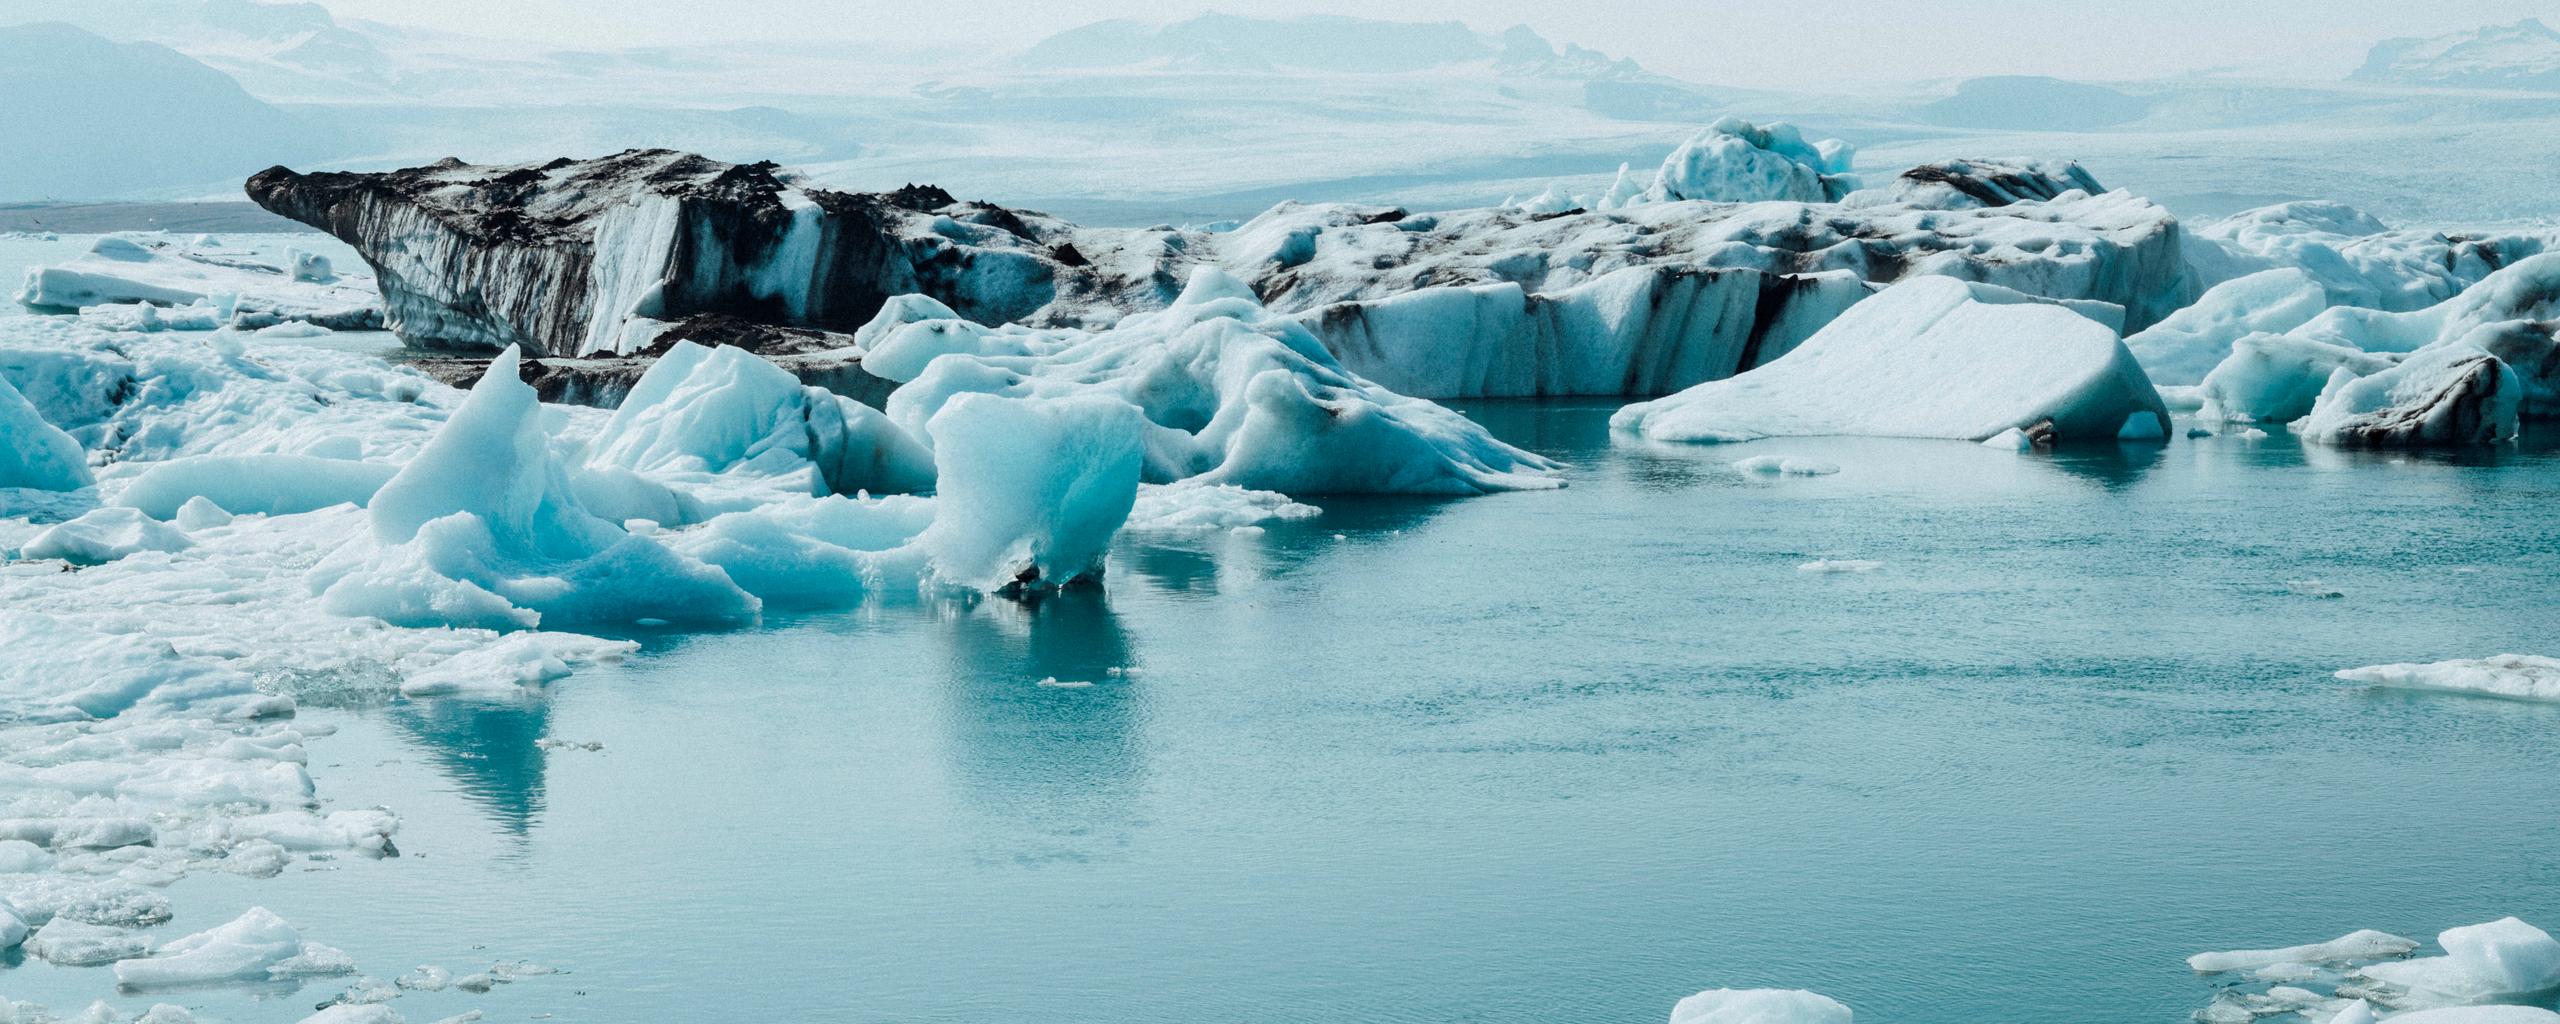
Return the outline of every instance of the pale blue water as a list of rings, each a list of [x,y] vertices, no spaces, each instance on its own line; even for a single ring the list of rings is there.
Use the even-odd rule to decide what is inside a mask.
[[[1445,502],[1329,500],[1325,517],[1258,537],[1122,540],[1103,593],[799,618],[756,631],[662,639],[627,665],[584,672],[525,706],[414,702],[305,713],[343,731],[315,745],[313,771],[334,803],[399,809],[403,857],[250,881],[200,872],[173,892],[188,930],[262,903],[386,977],[423,961],[459,968],[523,956],[573,972],[476,996],[411,994],[398,1005],[413,1022],[481,1006],[495,1019],[890,1021],[1660,1022],[1680,996],[1711,986],[1801,986],[1839,997],[1868,1022],[2184,1021],[2212,992],[2181,960],[2199,950],[2296,943],[2372,926],[2415,936],[2508,914],[2560,926],[2560,706],[2363,691],[2328,674],[2373,662],[2554,650],[2560,459],[2543,446],[2465,457],[2357,456],[2226,437],[2025,457],[1954,443],[1838,439],[1665,450],[1611,444],[1604,403],[1474,406],[1504,436],[1576,464],[1570,490]],[[292,1020],[338,987],[325,981],[292,993],[192,992],[183,1000],[233,1020]],[[75,1008],[103,990],[103,974],[29,963],[0,973],[0,992]],[[1762,452],[1835,460],[1839,476],[1757,482],[1726,464]],[[1805,575],[1796,566],[1819,557],[1881,560],[1869,574]],[[605,742],[603,752],[543,752],[540,736]],[[2285,582],[2318,578],[2344,598],[2297,597]]]

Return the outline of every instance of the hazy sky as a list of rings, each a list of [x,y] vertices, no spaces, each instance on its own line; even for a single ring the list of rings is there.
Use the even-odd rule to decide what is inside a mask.
[[[1115,16],[1169,21],[1208,9],[1266,16],[1329,13],[1401,20],[1461,20],[1487,30],[1525,22],[1551,38],[1632,57],[1654,70],[1700,81],[1804,87],[1826,81],[1896,81],[2003,73],[2032,73],[2084,78],[2135,78],[2214,68],[2274,69],[2327,77],[2349,71],[2375,39],[2427,34],[2538,15],[2560,22],[2560,0],[1779,0],[1229,0],[1213,3],[1153,3],[1125,0],[323,0],[336,13],[482,34],[537,37],[566,46],[606,46],[749,38],[836,39],[1011,51],[1059,29]]]

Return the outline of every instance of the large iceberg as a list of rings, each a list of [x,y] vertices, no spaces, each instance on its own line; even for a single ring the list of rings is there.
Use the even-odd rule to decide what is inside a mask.
[[[2147,327],[2191,297],[2177,222],[2158,206],[2122,193],[2092,194],[2084,172],[1993,161],[1942,166],[1927,183],[1843,205],[1845,145],[1806,143],[1789,129],[1731,123],[1709,130],[1667,162],[1655,185],[1604,204],[1530,204],[1426,214],[1377,205],[1284,203],[1230,231],[1086,228],[1030,211],[957,201],[935,188],[860,195],[816,188],[767,165],[733,165],[663,150],[505,167],[450,163],[379,174],[298,174],[278,167],[251,179],[249,193],[268,208],[333,232],[377,266],[392,328],[417,345],[482,352],[516,343],[528,356],[650,359],[676,337],[825,361],[798,372],[805,382],[868,399],[870,371],[830,343],[905,294],[919,294],[977,325],[1100,328],[1172,305],[1197,267],[1223,268],[1277,314],[1299,316],[1349,369],[1414,397],[1658,394],[1755,367],[1782,353],[1876,285],[1916,275],[1958,276],[2055,298],[2115,304],[2130,328]],[[618,395],[637,369],[580,364],[561,371],[606,382],[543,393]]]
[[[88,254],[63,264],[28,268],[18,302],[32,308],[61,311],[128,303],[159,307],[203,306],[216,311],[214,320],[252,329],[296,321],[336,330],[376,330],[384,325],[380,302],[367,275],[341,277],[328,270],[324,259],[289,260],[293,266],[279,267],[230,254],[193,248],[168,239],[110,234],[99,239]]]
[[[2064,440],[2166,437],[2169,416],[2158,394],[2113,330],[2071,309],[2003,289],[1942,278],[1916,278],[1895,286],[1853,308],[1782,359],[1737,377],[1703,384],[1667,398],[1628,405],[1612,417],[1612,427],[1662,441],[1731,442],[1778,436],[1849,434],[1982,440],[2014,429]]]

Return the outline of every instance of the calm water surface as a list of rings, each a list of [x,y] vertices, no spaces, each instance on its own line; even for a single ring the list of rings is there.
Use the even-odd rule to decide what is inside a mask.
[[[398,1007],[415,1022],[466,1009],[584,1021],[1659,1022],[1679,996],[1714,986],[1811,987],[1882,1023],[2184,1021],[2211,993],[2181,962],[2192,951],[2313,941],[2365,926],[2418,935],[2511,913],[2560,926],[2560,706],[2367,691],[2329,678],[2344,666],[2559,648],[2560,459],[2544,445],[2460,458],[2352,455],[2225,437],[2024,457],[1957,443],[1830,439],[1675,449],[1610,441],[1605,402],[1470,406],[1507,438],[1574,463],[1571,489],[1447,502],[1331,499],[1322,518],[1255,537],[1122,538],[1104,592],[797,618],[745,633],[659,638],[628,664],[583,672],[526,705],[407,702],[305,711],[341,732],[314,745],[313,771],[331,802],[400,810],[402,858],[334,861],[263,882],[199,873],[173,892],[189,931],[262,903],[386,978],[420,962],[462,968],[521,956],[570,971],[481,995],[411,994]],[[292,1020],[338,987],[326,981],[292,992],[188,992],[180,1001],[235,1020]],[[7,995],[77,1007],[101,992],[104,973],[27,962],[0,972]],[[1771,452],[1839,462],[1831,478],[1750,480],[1726,463]],[[1800,573],[1821,558],[1878,560],[1869,573]],[[540,737],[604,742],[602,752],[541,750]],[[2300,597],[2287,582],[2318,579],[2343,598]]]

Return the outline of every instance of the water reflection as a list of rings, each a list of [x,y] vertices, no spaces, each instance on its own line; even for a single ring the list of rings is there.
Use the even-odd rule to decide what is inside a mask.
[[[2163,462],[2170,446],[2165,442],[2098,442],[2094,443],[2058,446],[2047,458],[2048,463],[2065,474],[2090,482],[2109,492],[2119,492],[2132,488]]]
[[[1138,729],[1145,670],[1101,588],[1078,588],[1021,599],[987,599],[950,612],[944,637],[948,668],[943,709],[954,778],[967,804],[1026,827],[1031,843],[1008,854],[1022,860],[1084,859],[1125,841],[1146,774]]]
[[[388,709],[387,720],[419,741],[430,763],[469,801],[478,806],[505,835],[525,836],[543,811],[547,756],[536,742],[549,733],[551,709],[548,701],[537,697],[520,702],[490,703],[448,699],[405,702]]]

